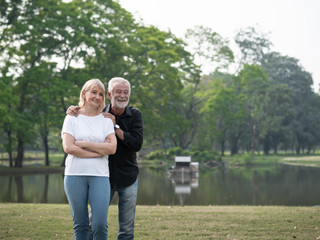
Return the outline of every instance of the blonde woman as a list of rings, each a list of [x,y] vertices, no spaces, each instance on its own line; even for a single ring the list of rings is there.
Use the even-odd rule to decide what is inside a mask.
[[[109,178],[108,155],[116,153],[117,142],[114,131],[114,126],[112,120],[103,116],[101,112],[105,105],[105,88],[102,82],[97,79],[92,79],[85,83],[80,93],[79,109],[79,113],[78,117],[67,115],[64,121],[62,131],[63,149],[68,155],[66,161],[64,184],[65,190],[70,207],[73,219],[74,231],[74,239],[79,240],[88,239],[88,229],[89,225],[88,208],[89,201],[92,213],[92,223],[93,239],[107,239],[107,223],[108,209],[110,201],[110,185]]]

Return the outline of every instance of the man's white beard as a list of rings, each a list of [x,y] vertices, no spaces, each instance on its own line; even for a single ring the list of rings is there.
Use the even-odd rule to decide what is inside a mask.
[[[119,101],[118,101],[115,99],[114,102],[114,106],[117,108],[122,109],[126,108],[127,104],[128,106],[129,98],[128,101],[123,102]]]

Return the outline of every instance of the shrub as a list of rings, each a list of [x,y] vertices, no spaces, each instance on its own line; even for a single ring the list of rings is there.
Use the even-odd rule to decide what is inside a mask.
[[[156,160],[154,159],[161,160],[167,160],[167,156],[165,150],[157,150],[152,152],[147,156],[147,160]]]
[[[183,150],[183,149],[179,147],[174,147],[176,148],[171,148],[167,150],[167,156],[171,159],[173,160],[175,157],[176,156],[190,156],[190,152],[187,150]]]
[[[222,161],[222,159],[218,151],[200,151],[196,150],[191,153],[191,155],[194,160],[194,161],[203,162],[201,163],[207,162],[212,160],[220,162]]]
[[[174,147],[176,148],[171,148],[166,151],[162,149],[151,152],[147,157],[147,160],[153,160],[157,159],[158,160],[169,161],[173,161],[176,155],[177,156],[191,156],[193,161],[201,162],[202,163],[214,160],[215,161],[219,162],[223,161],[218,151],[202,151],[196,150],[191,152],[187,150],[185,150],[179,147]]]

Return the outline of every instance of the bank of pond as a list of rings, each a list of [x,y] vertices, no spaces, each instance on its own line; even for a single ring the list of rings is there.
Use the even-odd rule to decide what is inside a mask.
[[[174,167],[167,164],[154,165],[141,162],[139,180],[139,187],[137,204],[142,205],[256,205],[312,206],[320,205],[319,199],[320,193],[320,169],[309,162],[320,162],[320,156],[312,159],[287,159],[285,163],[273,160],[267,164],[248,164],[230,161],[226,163],[207,166],[201,164],[196,174],[185,169],[181,171],[174,172]],[[63,185],[63,173],[32,173],[26,174],[1,174],[0,179],[1,188],[0,197],[0,202],[25,203],[67,203]],[[299,166],[301,162],[305,162],[307,166]],[[113,205],[118,200],[114,198]]]

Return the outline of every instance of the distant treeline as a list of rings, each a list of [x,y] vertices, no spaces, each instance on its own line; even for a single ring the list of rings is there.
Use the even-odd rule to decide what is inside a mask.
[[[57,0],[2,0],[0,8],[0,114],[1,149],[9,154],[10,166],[22,167],[25,148],[44,148],[46,159],[45,165],[49,165],[49,148],[61,148],[60,131],[68,106],[77,104],[80,90],[85,81],[97,77],[107,84],[108,80],[118,75],[129,80],[133,86],[130,104],[142,110],[144,123],[144,149],[154,150],[176,148],[195,151],[219,151],[223,155],[226,150],[236,155],[240,151],[262,151],[266,154],[279,149],[300,152],[312,152],[320,143],[320,98],[311,88],[313,82],[311,74],[305,71],[296,59],[271,51],[271,43],[268,38],[251,27],[239,31],[234,40],[238,49],[232,50],[229,46],[229,42],[211,29],[201,26],[188,30],[184,39],[177,38],[173,33],[160,30],[156,27],[146,25],[134,19],[133,15],[121,7],[117,1],[107,0],[100,1],[84,0],[67,1]],[[202,74],[204,63],[212,68],[212,73],[207,75]]]

